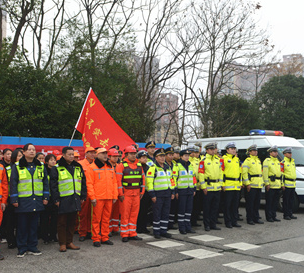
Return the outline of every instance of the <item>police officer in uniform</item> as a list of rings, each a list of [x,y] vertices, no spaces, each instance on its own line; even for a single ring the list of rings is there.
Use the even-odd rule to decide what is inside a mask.
[[[270,157],[265,159],[263,163],[263,176],[265,187],[265,195],[266,203],[265,212],[266,220],[269,222],[275,222],[273,221],[279,222],[280,220],[276,218],[276,213],[278,202],[279,202],[280,192],[282,186],[281,173],[280,162],[277,157],[278,155],[278,150],[276,145],[268,149]]]
[[[183,150],[179,153],[181,157],[177,164],[178,169],[177,186],[176,199],[178,199],[178,220],[179,230],[181,234],[194,233],[196,232],[191,229],[191,217],[193,206],[193,198],[196,192],[196,182],[197,182],[194,171],[193,165],[190,163],[189,158],[191,151],[187,150]]]
[[[294,159],[292,157],[292,149],[293,148],[289,147],[283,150],[284,158],[281,163],[281,167],[283,182],[283,205],[284,219],[286,220],[297,219],[297,217],[293,215],[293,213],[292,209],[295,196],[296,178],[296,168]]]
[[[180,151],[181,151],[180,147],[177,146],[173,148],[174,154],[173,153],[173,158],[172,162],[175,164],[177,164],[177,162],[180,158]]]
[[[238,227],[242,227],[237,223],[238,217],[238,211],[239,197],[241,186],[241,169],[239,159],[236,155],[236,147],[234,142],[226,144],[226,153],[221,160],[222,163],[223,177],[224,205],[224,216],[225,224],[227,228]]]
[[[263,186],[262,169],[262,165],[260,160],[257,155],[258,155],[257,145],[254,144],[249,147],[247,151],[249,155],[244,162],[242,166],[242,177],[244,186],[246,186],[245,192],[246,200],[246,213],[247,223],[250,225],[254,225],[255,223],[260,224],[264,224],[259,218],[259,211],[261,195],[261,190]]]
[[[153,231],[155,239],[159,239],[162,237],[171,238],[171,234],[167,233],[171,200],[174,198],[175,190],[175,184],[170,167],[165,163],[165,152],[163,148],[157,150],[154,154],[155,160],[155,164],[151,166],[148,170],[146,179],[148,192],[153,202],[152,206],[153,210]]]
[[[220,194],[223,180],[223,176],[220,162],[219,158],[215,155],[216,143],[208,143],[205,147],[206,155],[200,163],[199,168],[199,181],[202,189],[204,193],[203,204],[203,214],[205,231],[210,231],[210,229],[216,230],[220,230],[220,228],[216,226],[217,219],[220,200]]]
[[[155,151],[155,146],[156,146],[154,141],[150,141],[146,143],[145,148],[147,149],[148,157],[147,155],[148,159],[147,164],[150,168],[154,163],[155,161],[154,155]]]
[[[174,148],[170,147],[166,149],[165,150],[165,162],[170,168],[171,169],[173,178],[176,185],[177,174],[178,176],[178,170],[177,163],[173,161],[175,150],[174,152]],[[170,212],[169,216],[169,220],[168,229],[177,229],[174,225],[177,212],[178,203],[176,198],[175,198],[171,200]]]

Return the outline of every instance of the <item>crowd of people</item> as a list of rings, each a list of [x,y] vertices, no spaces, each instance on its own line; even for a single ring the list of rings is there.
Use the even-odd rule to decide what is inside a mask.
[[[227,143],[223,157],[217,152],[217,143],[210,143],[205,146],[205,154],[198,145],[181,150],[179,147],[155,150],[155,143],[151,141],[146,144],[145,150],[139,150],[136,144],[126,147],[123,151],[116,145],[109,149],[88,147],[85,150],[85,159],[79,160],[80,155],[71,147],[64,147],[61,154],[49,154],[37,153],[34,145],[30,143],[13,151],[9,149],[4,149],[0,163],[0,201],[1,205],[0,216],[0,234],[2,242],[7,242],[8,248],[18,248],[17,257],[42,254],[37,247],[39,237],[46,244],[58,241],[60,253],[81,248],[73,243],[74,234],[79,233],[79,241],[92,240],[94,248],[102,245],[113,245],[110,237],[120,234],[123,243],[133,240],[143,240],[138,234],[150,232],[147,226],[152,225],[154,238],[171,238],[170,229],[178,229],[181,234],[195,233],[194,227],[200,227],[199,221],[203,215],[204,231],[220,230],[219,211],[223,211],[224,223],[227,228],[241,228],[239,210],[240,190],[244,188],[246,203],[246,219],[248,225],[263,224],[259,212],[261,189],[265,187],[266,202],[265,217],[268,222],[279,222],[276,212],[281,190],[283,190],[283,207],[285,220],[297,219],[292,212],[292,207],[296,182],[296,170],[291,148],[287,148],[283,151],[284,159],[280,162],[278,158],[278,150],[275,145],[268,150],[269,156],[262,164],[258,156],[257,145],[251,145],[247,151],[249,157],[242,163],[237,155],[237,148],[234,142]],[[0,259],[4,259],[4,255],[0,255]]]

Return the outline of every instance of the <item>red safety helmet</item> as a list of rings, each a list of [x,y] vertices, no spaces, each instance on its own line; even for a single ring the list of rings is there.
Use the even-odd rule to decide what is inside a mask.
[[[58,150],[54,150],[53,153],[55,156],[61,155],[61,152]]]
[[[135,147],[131,145],[129,146],[127,146],[124,151],[124,153],[137,153],[137,151]]]
[[[109,149],[108,154],[108,156],[119,156],[119,153],[116,149],[112,148],[113,149]]]

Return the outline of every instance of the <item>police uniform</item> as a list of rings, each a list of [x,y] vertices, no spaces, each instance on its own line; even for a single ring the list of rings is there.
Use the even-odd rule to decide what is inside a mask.
[[[286,157],[286,153],[292,153],[292,148],[289,147],[283,150],[284,158],[281,163],[281,169],[283,181],[283,187],[284,185],[285,189],[283,192],[283,207],[284,219],[287,220],[293,219],[297,219],[297,217],[293,215],[293,211],[292,211],[294,199],[295,198],[296,176],[296,168],[294,159]]]
[[[177,162],[178,171],[177,182],[178,206],[178,222],[179,230],[181,234],[191,233],[195,233],[191,227],[191,217],[193,206],[193,197],[196,191],[196,179],[193,166],[189,161],[185,161],[181,159]],[[186,154],[192,153],[188,150],[183,150],[179,153],[181,157]]]
[[[146,179],[148,192],[151,198],[156,198],[156,202],[152,203],[153,215],[153,231],[155,238],[159,239],[161,235],[162,236],[168,238],[172,235],[167,233],[171,200],[171,197],[174,193],[175,184],[170,167],[166,164],[163,165],[163,167],[156,161],[148,170]],[[154,153],[154,157],[161,155],[165,155],[164,149],[159,149]]]
[[[148,153],[147,157],[148,157],[147,165],[150,167],[155,163],[155,158],[150,156]],[[154,141],[150,141],[146,143],[145,148],[147,149],[149,147],[154,147],[156,146]]]
[[[277,157],[270,157],[265,159],[263,163],[263,178],[265,186],[265,195],[266,203],[265,212],[266,220],[269,222],[280,221],[276,216],[277,205],[279,201],[281,187],[282,187],[281,173],[280,162]],[[267,150],[269,153],[274,152],[278,152],[277,146],[274,146]],[[267,190],[266,186],[269,186],[269,189]]]
[[[232,154],[226,153],[221,160],[223,173],[223,188],[225,189],[224,194],[224,216],[225,224],[227,228],[238,227],[242,227],[237,223],[238,217],[238,210],[239,198],[241,186],[241,171],[240,162],[238,157]],[[236,148],[235,143],[231,142],[226,145],[226,150],[230,148]]]
[[[170,208],[169,219],[168,230],[171,229],[177,229],[174,227],[175,219],[177,218],[177,214],[178,202],[176,198],[172,199],[171,200],[171,204]],[[178,169],[176,161],[172,160],[171,164],[170,164],[166,161],[165,163],[169,166],[172,172],[172,175],[175,182],[175,186],[176,186],[176,182],[178,171]],[[170,147],[166,149],[165,150],[166,155],[171,153],[171,154],[176,152],[173,147]]]
[[[147,191],[147,183],[146,185],[146,189],[144,194],[141,200],[140,201],[140,207],[138,216],[137,221],[137,233],[149,233],[151,232],[147,229],[148,217],[148,213],[149,209],[151,206],[151,199]],[[143,156],[148,156],[148,154],[146,151],[142,150],[137,153],[137,159],[141,158]],[[147,172],[149,168],[149,166],[141,163],[145,176],[147,175]]]
[[[242,175],[243,183],[247,188],[250,184],[250,191],[246,190],[245,189],[246,207],[246,216],[248,224],[253,225],[254,223],[263,224],[263,222],[259,220],[259,211],[261,195],[261,190],[264,184],[262,176],[262,165],[260,160],[258,156],[254,156],[250,155],[251,156],[247,157],[242,166]],[[248,152],[250,151],[257,150],[257,145],[253,144],[248,148]]]
[[[203,214],[205,230],[210,232],[210,229],[221,230],[216,225],[220,200],[220,193],[222,186],[223,180],[223,176],[220,162],[219,158],[215,155],[211,155],[207,153],[203,160],[200,162],[199,169],[199,179],[200,185],[202,190],[207,190],[207,195],[204,194],[203,203]],[[205,146],[205,150],[211,149],[215,149],[216,146],[215,143],[210,143]]]
[[[196,193],[194,197],[193,198],[193,208],[191,216],[191,226],[195,226],[197,227],[201,226],[201,225],[197,223],[197,221],[201,212],[202,206],[202,198],[200,188],[200,186],[198,182],[196,185]],[[189,158],[189,162],[190,162],[193,168],[194,174],[196,178],[197,181],[199,181],[198,172],[199,164],[201,160],[200,158],[190,156]],[[197,147],[193,147],[193,152],[198,153],[199,153],[199,148]]]

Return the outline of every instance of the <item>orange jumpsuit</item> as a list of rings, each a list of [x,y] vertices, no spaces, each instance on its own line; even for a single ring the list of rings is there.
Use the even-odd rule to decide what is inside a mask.
[[[137,236],[136,228],[137,220],[138,215],[140,206],[140,195],[143,195],[145,190],[145,178],[144,171],[142,171],[142,182],[140,187],[135,188],[127,188],[122,185],[124,167],[122,163],[117,166],[116,171],[118,187],[118,196],[124,196],[124,200],[119,204],[120,208],[121,218],[121,223],[120,227],[122,232],[120,233],[122,238],[127,237],[132,237]],[[137,169],[137,163],[140,162],[136,159],[132,164],[127,158],[123,160],[126,161],[131,169]]]
[[[88,197],[92,200],[96,199],[97,203],[95,207],[93,207],[92,228],[92,238],[93,242],[103,242],[109,240],[109,224],[111,215],[112,207],[113,200],[117,200],[118,193],[117,188],[117,182],[115,172],[113,167],[108,161],[104,164],[97,158],[94,163],[92,163],[88,169],[86,174],[87,184],[87,189]]]
[[[91,232],[91,219],[92,209],[90,197],[89,199],[87,196],[86,201],[84,201],[81,205],[81,210],[79,213],[79,227],[78,231],[79,233],[79,237],[83,237],[87,236],[88,235],[86,234]],[[86,158],[77,162],[82,165],[85,175],[89,166],[91,165],[87,159]],[[78,223],[76,223],[77,225],[78,227]]]
[[[110,224],[110,232],[118,232],[119,230],[119,222],[120,210],[119,203],[121,202],[115,202],[112,206],[112,210]],[[114,167],[115,172],[116,170],[117,163]]]
[[[1,204],[5,204],[7,203],[8,193],[8,183],[7,178],[6,171],[3,165],[1,163],[0,166],[0,202]],[[1,225],[3,217],[3,212],[1,208],[0,209],[0,225]]]

